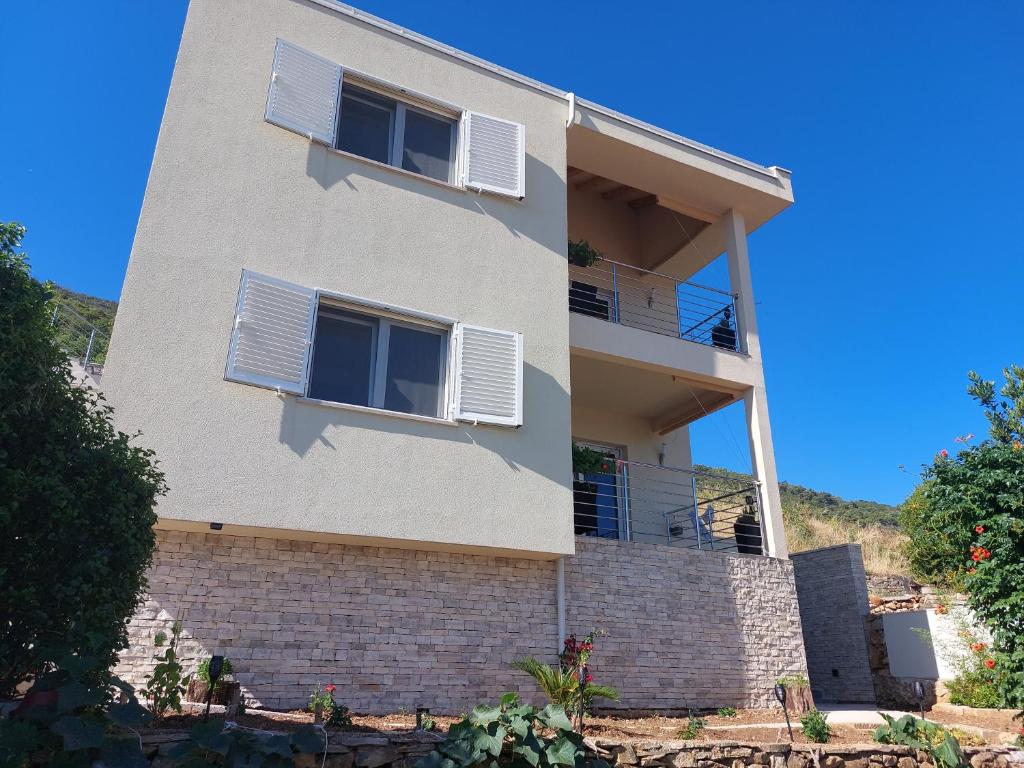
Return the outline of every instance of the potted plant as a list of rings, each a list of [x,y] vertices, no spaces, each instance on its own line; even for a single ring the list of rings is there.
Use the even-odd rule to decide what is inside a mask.
[[[200,662],[188,685],[185,697],[186,701],[202,703],[206,702],[210,687],[210,659],[208,658]],[[215,704],[228,705],[232,698],[233,691],[240,690],[240,684],[230,678],[233,670],[230,660],[224,657],[222,671],[216,682],[211,701]]]
[[[602,452],[573,442],[572,447],[572,463],[573,471],[581,481],[584,474],[614,474],[616,470],[616,461]]]
[[[581,267],[589,267],[604,256],[591,246],[586,240],[568,241],[568,257],[571,264]]]

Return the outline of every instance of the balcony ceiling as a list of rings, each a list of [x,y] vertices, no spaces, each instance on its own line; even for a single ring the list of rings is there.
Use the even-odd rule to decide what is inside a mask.
[[[653,431],[666,434],[730,404],[740,398],[739,393],[710,389],[704,384],[680,376],[573,354],[570,361],[572,403],[592,410],[609,412],[648,421]]]

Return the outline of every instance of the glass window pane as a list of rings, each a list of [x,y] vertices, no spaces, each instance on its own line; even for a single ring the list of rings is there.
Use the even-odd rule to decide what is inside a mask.
[[[384,409],[430,416],[440,416],[440,396],[441,354],[445,338],[442,334],[393,324],[390,329],[387,375]]]
[[[448,181],[450,173],[452,136],[454,122],[445,118],[430,116],[411,109],[406,109],[402,168],[439,180]]]
[[[332,310],[322,311],[317,316],[308,396],[312,398],[357,405],[367,406],[371,404],[370,385],[373,367],[377,320],[372,318],[353,315]]]
[[[342,100],[339,117],[338,149],[384,163],[389,163],[396,103],[392,100],[381,97],[351,86],[345,85],[342,92]]]

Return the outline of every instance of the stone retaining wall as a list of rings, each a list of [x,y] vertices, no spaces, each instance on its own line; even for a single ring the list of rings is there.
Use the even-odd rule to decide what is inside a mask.
[[[457,714],[512,689],[538,702],[533,681],[508,666],[514,658],[530,655],[554,663],[558,646],[555,562],[203,533],[158,531],[158,545],[149,579],[149,595],[130,625],[131,648],[122,654],[117,673],[138,687],[153,668],[152,637],[178,618],[186,628],[180,651],[188,666],[215,652],[229,656],[248,702],[279,710],[303,706],[316,683],[338,685],[338,699],[357,712],[377,714],[425,706],[437,713]],[[582,635],[594,627],[608,633],[599,639],[593,667],[598,679],[622,690],[621,708],[679,711],[690,707],[751,706],[768,703],[776,676],[806,674],[792,566],[788,561],[580,537],[577,555],[566,560],[568,630]]]
[[[860,545],[848,544],[792,554],[811,686],[816,700],[840,703],[874,703],[875,695],[868,655],[868,644],[864,623],[869,611],[868,596]]]
[[[673,741],[622,741],[588,737],[583,741],[591,754],[623,768],[741,768],[765,766],[769,768],[934,768],[927,754],[907,747],[872,744],[855,745]],[[329,731],[327,755],[297,755],[295,762],[297,768],[410,768],[443,738],[438,734],[417,732],[387,733],[362,733]],[[1010,747],[965,748],[971,768],[1016,768],[1024,764],[1024,752]],[[159,768],[169,763],[166,755],[173,745],[188,737],[185,732],[159,732],[143,735],[143,747],[154,767]]]

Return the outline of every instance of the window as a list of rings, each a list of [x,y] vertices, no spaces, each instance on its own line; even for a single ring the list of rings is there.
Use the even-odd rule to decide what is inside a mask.
[[[384,95],[354,85],[346,81],[342,85],[341,104],[338,117],[337,148],[341,150],[442,181],[451,182],[453,175],[457,123],[455,119],[439,113],[431,112]]]
[[[448,334],[446,329],[352,310],[321,302],[316,315],[307,396],[314,399],[378,408],[404,413],[443,418]]]

